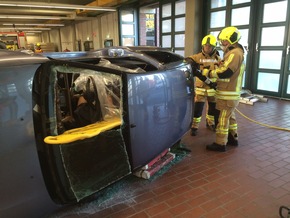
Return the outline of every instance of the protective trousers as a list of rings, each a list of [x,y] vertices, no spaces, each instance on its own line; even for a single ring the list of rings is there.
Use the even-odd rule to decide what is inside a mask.
[[[208,106],[206,114],[206,119],[207,125],[211,126],[215,126],[216,122],[217,119],[215,118],[217,117],[215,99],[213,96],[205,96],[197,95],[195,99],[194,112],[193,120],[191,129],[192,128],[198,129],[199,127],[200,121],[201,123],[202,114],[206,99],[208,102]]]
[[[198,129],[199,127],[199,125],[201,121],[202,113],[205,102],[195,102],[194,109],[194,113],[193,120],[191,128],[193,128]]]
[[[218,120],[218,115],[219,115],[217,110],[216,107],[216,103],[214,102],[208,102],[208,108],[206,116],[206,121],[209,126],[213,126],[214,125],[216,127]]]
[[[230,107],[222,105],[221,106],[217,100],[217,108],[219,111],[219,115],[218,124],[216,130],[216,143],[220,145],[226,145],[228,141],[228,134],[231,134],[237,141],[237,128],[238,128],[236,119],[235,115],[235,111],[234,113],[236,107]]]

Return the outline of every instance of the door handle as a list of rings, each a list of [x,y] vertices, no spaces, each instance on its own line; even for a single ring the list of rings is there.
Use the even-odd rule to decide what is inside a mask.
[[[258,43],[256,43],[256,51],[258,52],[259,49],[258,48],[259,44],[258,46]]]
[[[286,55],[288,55],[289,54],[290,46],[287,46]]]

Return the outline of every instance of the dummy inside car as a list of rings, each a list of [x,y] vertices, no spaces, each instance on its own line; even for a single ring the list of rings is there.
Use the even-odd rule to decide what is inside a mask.
[[[163,49],[135,47],[117,47],[104,49],[86,53],[84,52],[46,53],[30,55],[20,52],[0,51],[2,59],[0,64],[1,92],[1,124],[0,177],[2,184],[0,188],[1,200],[0,216],[7,217],[11,216],[38,217],[51,213],[62,205],[78,202],[132,173],[149,162],[165,150],[177,143],[190,128],[192,111],[191,72],[190,66],[184,62],[182,57]]]

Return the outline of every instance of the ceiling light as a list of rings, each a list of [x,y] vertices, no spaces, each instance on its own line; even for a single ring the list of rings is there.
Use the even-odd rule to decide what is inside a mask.
[[[85,10],[104,11],[116,11],[116,9],[109,7],[101,7],[89,6],[79,5],[61,4],[52,3],[36,2],[22,2],[16,1],[12,2],[8,1],[1,1],[0,4],[0,6],[17,7],[21,7],[40,8],[48,8],[53,9],[51,8],[58,9],[70,9],[77,10],[75,9]]]
[[[42,33],[42,31],[32,30],[28,30],[24,32],[28,33]]]
[[[41,24],[43,23],[37,23],[39,24],[35,23],[34,24],[32,23],[19,24],[15,23],[16,24],[10,23],[4,23],[1,25],[6,26],[22,26],[20,25],[25,26],[49,26],[53,27],[54,25],[54,27],[61,26],[66,26],[63,24],[53,24],[45,23]]]
[[[20,30],[33,30],[31,29],[36,30],[51,30],[51,28],[45,28],[31,27],[18,27],[15,29]],[[5,28],[0,27],[0,30],[10,30],[15,28],[3,27]]]
[[[22,15],[0,15],[0,18],[15,19],[39,19],[43,20],[41,19],[48,20],[69,20],[73,19],[73,17],[69,17],[53,16],[38,16]]]

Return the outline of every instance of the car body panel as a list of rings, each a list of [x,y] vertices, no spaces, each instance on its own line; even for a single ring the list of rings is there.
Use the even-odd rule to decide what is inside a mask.
[[[191,119],[187,118],[191,115],[191,107],[188,105],[192,103],[192,98],[191,94],[187,89],[184,78],[184,72],[187,69],[183,67],[166,70],[161,72],[160,71],[150,74],[131,74],[127,75],[128,80],[127,84],[128,88],[128,97],[130,132],[130,143],[127,150],[130,151],[131,162],[133,170],[146,164],[160,153],[167,149],[169,144],[172,146],[175,143],[187,132],[191,122]],[[158,83],[162,85],[157,86]]]
[[[32,93],[31,95],[33,77],[35,72],[41,63],[48,61],[42,57],[34,57],[30,56],[11,52],[1,51],[0,72],[0,88],[1,92],[0,101],[0,142],[0,193],[1,197],[0,202],[0,217],[18,217],[23,214],[23,217],[36,217],[35,214],[42,215],[51,211],[59,207],[51,200],[46,188],[40,166],[35,142],[32,113]],[[18,62],[18,57],[23,60]]]

